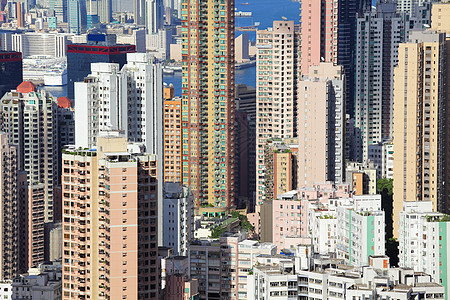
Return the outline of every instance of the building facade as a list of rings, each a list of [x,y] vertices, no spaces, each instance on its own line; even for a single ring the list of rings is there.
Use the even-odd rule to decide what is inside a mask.
[[[182,173],[181,158],[182,146],[181,123],[181,112],[182,102],[180,99],[164,100],[164,182],[182,182]]]
[[[4,97],[4,94],[14,89],[23,81],[22,54],[19,52],[14,52],[0,51],[0,97]]]
[[[155,155],[142,153],[131,154],[127,149],[127,140],[113,131],[99,138],[98,150],[80,150],[72,147],[63,152],[63,269],[63,299],[72,299],[76,297],[87,297],[99,299],[108,299],[112,297],[120,297],[124,299],[155,299],[158,293],[158,273],[157,268],[158,238],[157,163]]]
[[[54,189],[60,181],[59,175],[60,173],[58,159],[58,144],[56,140],[58,133],[57,102],[50,93],[44,90],[37,91],[35,86],[30,82],[23,82],[16,88],[2,97],[0,106],[2,114],[1,119],[1,130],[8,133],[9,141],[12,145],[17,146],[18,154],[19,169],[27,172],[28,176],[28,183],[30,187],[37,184],[44,184],[45,194],[45,201],[44,212],[45,222],[52,222],[54,217],[53,215],[54,207]]]
[[[450,232],[450,217],[444,214],[433,212],[432,202],[428,201],[420,202],[405,202],[403,209],[399,215],[399,267],[410,268],[417,272],[424,272],[431,275],[432,279],[436,282],[444,286],[446,295],[450,295],[450,270],[447,260],[450,255],[450,248],[449,244]]]
[[[398,48],[400,43],[407,41],[410,30],[414,29],[421,30],[424,24],[430,23],[430,7],[422,7],[423,11],[415,17],[405,12],[397,12],[395,2],[389,1],[377,5],[376,11],[368,12],[357,18],[357,48],[355,62],[355,125],[358,134],[355,138],[357,147],[355,155],[357,160],[362,161],[368,160],[370,146],[392,139],[393,127],[393,112],[394,68],[398,62]]]
[[[1,261],[0,276],[0,280],[11,280],[27,269],[26,261],[19,256],[26,256],[28,250],[26,236],[23,230],[26,224],[24,205],[27,201],[27,184],[26,175],[18,170],[17,147],[9,145],[8,140],[8,135],[5,133],[0,133],[0,156],[2,160],[0,167],[0,206],[3,213],[0,224],[0,236],[2,237],[0,247],[0,257]]]
[[[127,63],[127,53],[132,53],[136,52],[136,46],[132,45],[116,45],[116,35],[91,34],[87,34],[87,44],[75,44],[67,45],[67,66],[68,88],[68,97],[72,99],[74,98],[74,82],[84,81],[84,78],[88,76],[91,69],[91,63],[100,62],[115,63],[119,64],[119,68],[121,68]]]
[[[197,205],[211,204],[219,210],[232,206],[234,199],[234,110],[235,102],[234,43],[234,0],[228,0],[222,1],[216,0],[205,2],[197,0],[187,0],[182,7],[181,17],[183,34],[182,39],[183,50],[182,55],[183,65],[190,66],[183,68],[182,79],[182,131],[183,135],[182,172],[183,185],[189,185],[193,192]]]
[[[183,187],[180,183],[166,182],[164,186],[163,215],[164,216],[163,243],[164,246],[172,248],[175,255],[180,255],[187,256],[188,245],[194,237],[194,201],[193,196],[188,187]]]
[[[405,201],[431,201],[433,205],[433,211],[438,211],[445,207],[444,198],[444,157],[445,145],[444,141],[445,131],[445,101],[444,92],[445,34],[431,31],[411,32],[410,42],[401,44],[399,50],[399,63],[395,70],[394,77],[394,177],[393,187],[394,237],[398,237],[398,217]]]
[[[298,112],[298,128],[299,154],[298,161],[298,187],[311,186],[316,183],[333,182],[340,183],[345,182],[345,79],[343,67],[328,63],[321,63],[316,66],[309,66],[309,76],[303,76],[298,85]]]
[[[268,139],[288,139],[297,137],[297,126],[296,122],[297,108],[297,85],[299,70],[298,48],[299,26],[294,24],[294,21],[274,21],[273,28],[258,31],[256,44],[257,50],[257,62],[256,107],[256,198],[257,204],[263,201],[267,198],[264,183],[265,179],[264,160],[264,148]]]

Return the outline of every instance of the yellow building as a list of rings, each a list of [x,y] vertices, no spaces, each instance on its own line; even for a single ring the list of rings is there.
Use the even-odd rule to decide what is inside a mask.
[[[234,193],[234,111],[235,91],[234,76],[234,0],[182,0],[182,9],[181,13],[182,25],[182,131],[183,140],[182,161],[182,183],[191,187],[196,200],[196,204],[200,206],[211,205],[224,213],[223,209],[233,205]]]
[[[444,80],[444,54],[445,34],[429,31],[417,32],[410,33],[410,41],[399,45],[399,62],[394,72],[394,128],[393,132],[394,152],[393,210],[394,218],[394,237],[398,237],[399,221],[399,213],[402,209],[404,201],[431,201],[435,212],[442,204],[443,196],[444,168],[443,161],[445,145],[443,140],[444,136],[445,109]]]

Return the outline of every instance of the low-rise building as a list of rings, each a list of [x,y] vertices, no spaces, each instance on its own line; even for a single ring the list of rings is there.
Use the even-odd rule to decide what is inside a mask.
[[[22,275],[13,280],[12,287],[12,299],[19,299],[41,300],[39,299],[57,300],[62,299],[62,274],[61,263],[57,264],[42,264],[35,268],[29,269],[28,274]]]
[[[436,282],[442,284],[446,289],[446,294],[450,296],[450,271],[449,264],[447,260],[450,256],[450,216],[441,213],[433,212],[433,206],[431,201],[422,201],[418,202],[404,202],[404,206],[399,218],[399,266],[413,269],[417,272],[424,272],[431,275],[432,279]]]

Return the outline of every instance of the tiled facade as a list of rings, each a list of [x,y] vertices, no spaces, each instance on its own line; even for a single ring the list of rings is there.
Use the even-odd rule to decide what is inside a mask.
[[[234,0],[211,0],[207,1],[193,0],[181,0],[182,42],[182,109],[183,113],[182,120],[183,147],[182,160],[182,175],[183,185],[189,185],[194,194],[196,204],[211,204],[218,210],[223,210],[233,205],[234,197],[234,125],[235,121],[234,112],[235,108],[234,37]]]

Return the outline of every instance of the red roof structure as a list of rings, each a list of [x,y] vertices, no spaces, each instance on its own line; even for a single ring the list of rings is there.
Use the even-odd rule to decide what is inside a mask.
[[[28,93],[36,91],[36,87],[32,82],[28,81],[24,81],[17,87],[17,91],[23,93]]]
[[[57,103],[59,107],[64,108],[71,108],[73,103],[72,102],[68,97],[60,97],[57,99]]]

